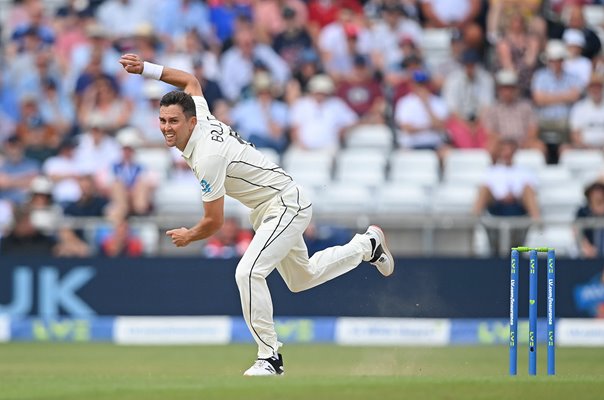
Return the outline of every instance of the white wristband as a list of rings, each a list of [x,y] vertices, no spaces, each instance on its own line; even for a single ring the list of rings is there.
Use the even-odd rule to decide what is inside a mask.
[[[143,64],[143,70],[141,74],[144,77],[153,79],[158,80],[160,80],[164,67],[164,66],[152,63],[145,61]]]

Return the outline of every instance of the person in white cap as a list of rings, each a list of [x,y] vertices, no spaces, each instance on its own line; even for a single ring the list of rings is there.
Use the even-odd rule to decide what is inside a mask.
[[[248,376],[283,375],[283,359],[279,351],[280,346],[274,326],[272,301],[265,278],[276,268],[291,290],[297,292],[309,289],[354,269],[363,261],[371,262],[382,275],[389,276],[394,272],[394,260],[386,245],[384,234],[378,226],[370,226],[365,233],[355,235],[349,243],[319,251],[309,258],[303,234],[312,217],[312,204],[305,191],[290,175],[241,138],[231,127],[216,119],[210,112],[199,82],[193,75],[180,70],[145,62],[136,54],[126,54],[119,60],[127,72],[166,82],[185,90],[176,90],[163,95],[159,110],[160,128],[167,146],[178,148],[196,176],[201,186],[204,214],[201,220],[191,228],[181,227],[165,232],[176,246],[182,247],[213,236],[223,226],[225,194],[252,209],[251,222],[256,233],[250,245],[238,264],[235,275],[240,294],[244,318],[250,331],[258,346],[257,361],[243,373]],[[312,85],[322,86],[329,81],[324,79]]]
[[[291,121],[291,138],[293,146],[308,150],[335,150],[339,147],[341,139],[349,128],[358,122],[358,115],[341,99],[334,95],[335,85],[331,78],[327,75],[319,74],[311,78],[308,84],[309,95],[299,98],[292,104],[290,117]]]
[[[568,29],[564,31],[563,40],[566,46],[568,57],[564,60],[563,67],[564,71],[576,76],[580,81],[582,88],[586,87],[590,79],[593,67],[591,60],[586,57],[582,56],[582,51],[585,45],[585,37],[581,31],[574,29]]]
[[[581,84],[578,78],[563,70],[563,62],[567,55],[567,51],[564,42],[557,40],[550,40],[547,44],[545,54],[547,65],[535,73],[532,83],[532,96],[535,103],[539,108],[539,124],[541,138],[548,144],[549,152],[549,161],[556,163],[559,145],[569,141],[569,133],[568,118],[571,105],[580,98],[582,91]]]

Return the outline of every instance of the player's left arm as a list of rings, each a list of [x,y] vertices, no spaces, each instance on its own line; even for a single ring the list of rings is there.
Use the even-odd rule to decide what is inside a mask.
[[[178,247],[182,247],[186,246],[192,242],[205,239],[213,235],[222,227],[224,220],[224,196],[222,196],[217,199],[212,201],[204,202],[204,215],[202,218],[196,225],[191,228],[187,228],[183,227],[167,231],[166,235],[171,237],[173,243]]]

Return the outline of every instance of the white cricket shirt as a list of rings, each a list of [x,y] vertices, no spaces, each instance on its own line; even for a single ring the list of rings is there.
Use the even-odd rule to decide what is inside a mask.
[[[216,119],[210,112],[206,100],[200,96],[193,96],[196,105],[197,123],[183,152],[183,156],[200,183],[204,202],[212,201],[226,195],[234,198],[250,208],[254,208],[269,200],[292,184],[293,180],[282,168],[266,159],[263,154],[241,138],[231,127]]]

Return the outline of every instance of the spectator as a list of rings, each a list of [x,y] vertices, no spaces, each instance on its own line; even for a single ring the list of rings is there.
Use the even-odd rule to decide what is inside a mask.
[[[585,38],[581,31],[572,29],[566,29],[563,36],[563,39],[566,45],[568,57],[564,60],[563,67],[564,70],[578,78],[582,89],[586,87],[589,81],[593,68],[591,60],[581,55],[585,42]]]
[[[285,1],[279,0],[261,0],[255,2],[253,11],[254,15],[253,18],[260,40],[265,43],[270,43],[272,39],[284,31],[287,24],[287,18],[285,14],[289,14],[291,18],[296,26],[306,26],[308,19],[308,14],[305,2],[301,0],[289,0]],[[285,12],[287,10],[293,13]]]
[[[429,88],[430,78],[426,71],[418,70],[413,73],[412,92],[398,100],[395,107],[394,114],[395,121],[400,130],[398,141],[403,148],[420,149],[428,149],[439,150],[444,143],[443,137],[445,122],[449,114],[447,108],[446,104],[442,98],[432,93]]]
[[[402,54],[399,44],[403,39],[409,39],[413,42],[417,43],[421,43],[422,35],[422,27],[415,21],[406,17],[402,5],[391,1],[386,1],[381,7],[381,14],[382,18],[377,20],[373,26],[371,32],[371,55],[372,63],[379,71],[388,71],[399,66],[407,54]]]
[[[253,89],[255,96],[240,102],[232,109],[231,118],[234,126],[243,137],[258,147],[265,147],[273,149],[281,154],[286,148],[288,144],[289,114],[288,106],[284,103],[274,98],[270,76],[264,72],[258,72],[254,78],[253,83]]]
[[[206,51],[203,56],[194,58],[193,63],[193,73],[199,81],[202,87],[202,90],[209,106],[210,110],[214,110],[215,104],[219,101],[224,100],[224,95],[218,83],[210,77],[212,75],[207,73],[208,69],[207,64],[208,64],[206,55],[211,56],[210,52]],[[156,114],[159,107],[154,108]],[[212,65],[213,61],[211,61]]]
[[[153,18],[153,22],[154,30],[169,44],[174,44],[182,41],[189,32],[194,32],[210,42],[215,40],[210,21],[209,10],[205,2],[192,0],[164,0],[157,3]]]
[[[604,218],[604,183],[600,182],[594,182],[587,187],[585,191],[586,205],[582,206],[577,212],[576,219],[580,221],[585,218]],[[604,229],[600,227],[598,228],[584,228],[580,231],[575,232],[579,240],[581,251],[581,256],[585,258],[594,258],[604,256]]]
[[[0,253],[3,256],[30,256],[34,254],[41,257],[50,257],[56,242],[51,236],[43,233],[41,229],[36,228],[32,221],[30,208],[26,205],[16,208],[14,216],[14,224],[12,230],[0,242]]]
[[[96,14],[97,19],[107,32],[111,32],[116,37],[124,37],[132,35],[139,26],[146,23],[151,20],[154,11],[153,7],[149,7],[149,2],[145,0],[106,0],[98,8]]]
[[[237,32],[238,19],[244,19],[251,22],[252,16],[252,11],[251,7],[247,2],[238,0],[220,0],[210,4],[210,19],[218,40],[223,44],[230,40]]]
[[[75,150],[75,155],[78,165],[82,168],[82,172],[93,174],[99,173],[111,165],[119,161],[121,154],[121,147],[113,137],[108,134],[108,128],[107,121],[98,114],[92,114],[87,126],[88,131],[79,135],[79,140]]]
[[[537,116],[531,104],[526,100],[519,98],[519,83],[517,74],[511,70],[502,70],[497,72],[496,76],[497,90],[497,99],[495,104],[485,110],[481,116],[481,120],[487,132],[490,144],[489,148],[493,151],[493,145],[495,145],[501,140],[514,140],[521,148],[525,149],[529,148],[541,150],[545,153],[545,145],[539,138],[538,121]]]
[[[278,56],[271,47],[264,44],[260,44],[256,43],[252,30],[248,28],[243,28],[236,32],[234,39],[234,46],[222,54],[221,61],[222,74],[221,79],[221,88],[226,98],[230,101],[234,102],[239,98],[243,89],[252,83],[254,63],[262,63],[269,71],[273,80],[279,85],[284,85],[289,77],[289,69],[285,61]]]
[[[67,203],[64,209],[64,214],[69,216],[82,217],[101,217],[107,215],[109,208],[109,202],[107,197],[102,195],[98,192],[94,178],[92,175],[83,175],[77,178],[81,194],[79,199]]]
[[[457,28],[462,29],[474,23],[482,9],[482,4],[480,0],[460,0],[456,1],[444,0],[421,0],[421,10],[426,22],[426,27],[437,28]]]
[[[337,20],[340,11],[345,8],[350,10],[355,14],[360,15],[362,11],[361,3],[357,0],[311,0],[308,2],[309,18],[309,27],[312,38],[318,38],[319,33],[323,28]]]
[[[358,119],[354,111],[349,108],[344,101],[333,95],[335,89],[333,81],[326,75],[317,75],[310,80],[308,84],[309,95],[302,97],[294,102],[291,109],[291,120],[292,124],[291,137],[293,145],[299,148],[310,150],[327,150],[334,151],[338,148],[346,130],[357,123]]]
[[[61,139],[57,133],[49,123],[44,118],[39,107],[39,103],[36,95],[32,94],[25,94],[21,100],[20,119],[16,127],[16,133],[26,146],[26,152],[30,158],[43,162],[50,152],[50,149],[56,148]],[[42,148],[47,150],[37,151],[31,151],[35,148]]]
[[[376,124],[385,123],[384,119],[386,108],[383,91],[381,85],[375,78],[367,57],[362,55],[356,55],[354,58],[354,67],[352,73],[346,76],[337,86],[336,95],[344,100],[349,107],[354,111],[362,122]]]
[[[604,78],[600,75],[593,74],[590,79],[587,88],[587,97],[573,105],[570,114],[570,122],[571,134],[570,147],[580,149],[604,149],[604,110],[603,91]]]
[[[432,87],[439,93],[447,77],[452,73],[463,67],[460,62],[462,54],[465,52],[466,48],[462,33],[456,29],[451,30],[450,51],[442,60],[429,67],[432,77]]]
[[[508,139],[498,141],[494,152],[493,165],[486,171],[483,183],[479,188],[478,195],[473,207],[473,215],[480,216],[486,212],[492,216],[503,217],[524,216],[528,215],[531,219],[537,220],[541,217],[535,189],[536,185],[536,177],[527,170],[521,167],[513,165],[513,157],[518,147],[515,141]],[[512,229],[511,246],[523,245],[527,229]],[[498,230],[487,229],[491,249],[495,250],[499,241]]]
[[[539,108],[539,125],[541,137],[548,145],[550,162],[557,162],[557,152],[560,145],[569,141],[569,132],[568,119],[571,105],[581,97],[581,87],[578,79],[562,69],[563,61],[566,57],[566,49],[564,43],[556,40],[548,41],[545,54],[547,66],[537,71],[532,82],[532,94],[534,102]]]
[[[143,94],[146,101],[138,105],[129,122],[140,134],[140,135],[146,147],[155,147],[164,145],[164,139],[161,133],[159,123],[158,112],[160,100],[164,93],[164,87],[160,82],[153,80],[145,80],[143,87]]]
[[[13,204],[6,200],[0,198],[0,250],[1,248],[1,242],[3,237],[7,235],[11,228],[13,224]]]
[[[156,184],[155,179],[151,174],[146,171],[144,167],[135,160],[136,148],[142,144],[142,141],[136,132],[130,129],[122,129],[117,136],[117,140],[122,147],[122,156],[120,161],[111,165],[100,180],[100,185],[103,190],[108,193],[112,203],[115,207],[115,214],[124,217],[132,215],[146,215],[151,211],[152,205],[152,194]]]
[[[493,103],[494,95],[494,84],[493,79],[489,73],[480,66],[480,56],[474,49],[469,49],[462,54],[461,61],[464,68],[450,74],[445,81],[442,94],[448,109],[455,117],[467,121],[471,119],[475,120],[482,110],[483,107],[488,107]]]
[[[40,172],[40,166],[37,161],[27,158],[24,154],[24,147],[22,141],[16,136],[11,136],[3,144],[3,151],[5,158],[0,164],[0,199],[4,199],[9,201],[14,204],[21,205],[27,201],[28,190],[31,182]]]
[[[51,179],[54,184],[53,195],[54,200],[63,207],[67,202],[77,200],[80,196],[79,187],[77,183],[77,179],[82,173],[82,168],[75,156],[76,140],[72,138],[68,138],[63,141],[59,147],[57,155],[47,159],[42,166],[42,170],[45,175]]]
[[[503,29],[501,38],[496,41],[496,57],[495,68],[501,70],[506,70],[513,71],[517,74],[522,96],[528,97],[530,93],[530,85],[533,74],[538,64],[538,59],[541,49],[542,36],[534,28],[529,30],[528,23],[519,10],[517,10],[509,15]]]
[[[79,112],[79,123],[83,126],[89,126],[92,121],[96,119],[103,119],[105,129],[110,132],[114,132],[118,129],[127,125],[132,113],[132,102],[118,96],[118,88],[112,80],[104,77],[99,77],[85,90]]]
[[[132,231],[128,222],[125,218],[114,222],[113,231],[106,236],[101,242],[100,251],[103,256],[110,257],[139,257],[143,255],[143,242]]]
[[[204,256],[208,258],[218,258],[222,259],[237,258],[241,257],[247,249],[253,237],[252,233],[248,230],[241,227],[237,219],[233,218],[225,218],[223,226],[218,232],[208,239],[203,249]]]
[[[317,41],[321,59],[326,71],[334,80],[339,81],[343,75],[351,73],[354,54],[369,54],[371,47],[371,36],[370,32],[354,22],[354,11],[349,8],[342,8],[338,14],[338,19],[323,28],[320,33]]]
[[[518,16],[522,17],[523,23],[526,25],[538,18],[540,18],[539,13],[544,0],[489,0],[489,4],[487,18],[487,37],[492,44],[497,43],[509,29],[507,25],[508,21],[515,19]]]
[[[482,121],[475,116],[471,116],[466,120],[458,118],[453,115],[449,117],[446,123],[446,127],[448,138],[448,143],[458,149],[488,149],[488,135]]]
[[[73,132],[75,121],[75,110],[70,96],[60,90],[59,86],[54,79],[46,79],[42,84],[42,93],[39,99],[39,108],[42,119],[48,123],[53,131],[57,133],[58,138],[63,138]]]
[[[312,40],[306,26],[296,17],[297,13],[293,8],[284,7],[282,13],[284,24],[283,31],[276,35],[272,43],[273,49],[289,66],[293,71],[300,62],[303,52],[312,48]]]
[[[583,33],[585,40],[585,45],[582,50],[582,55],[590,59],[594,59],[600,52],[602,47],[601,42],[597,34],[591,29],[586,26],[582,5],[575,4],[571,4],[564,8],[561,16],[566,29],[573,29],[581,31]]]
[[[301,54],[299,63],[294,71],[293,79],[289,81],[286,87],[285,96],[286,100],[290,105],[303,94],[308,94],[308,82],[316,75],[322,73],[322,68],[319,57],[313,49],[306,49]]]

